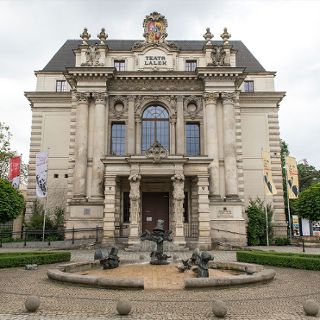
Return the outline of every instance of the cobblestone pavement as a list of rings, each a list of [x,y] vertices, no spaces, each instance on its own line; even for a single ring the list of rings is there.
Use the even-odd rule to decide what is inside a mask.
[[[217,299],[224,300],[228,306],[228,314],[225,319],[244,320],[290,320],[311,319],[305,316],[302,307],[302,302],[308,298],[314,299],[320,303],[320,272],[280,268],[274,268],[277,273],[276,279],[268,283],[223,289],[191,290],[147,290],[143,291],[125,290],[110,290],[91,288],[50,281],[46,275],[47,266],[43,265],[36,271],[28,271],[21,268],[0,269],[0,319],[7,320],[28,320],[57,319],[67,320],[130,319],[170,319],[174,320],[191,319],[215,319],[211,312],[212,300]],[[26,297],[31,294],[39,295],[41,299],[41,305],[37,313],[32,314],[25,312],[24,303]],[[115,305],[119,299],[126,299],[132,302],[132,313],[126,317],[116,316]],[[72,255],[72,261],[93,260],[94,250],[73,250]],[[225,260],[231,261],[235,260],[235,252],[228,251],[213,252],[216,260],[220,261]],[[119,257],[129,259],[138,259],[142,253],[138,253],[120,251]],[[179,258],[185,258],[190,256],[190,252],[178,252]],[[307,252],[319,252],[319,249],[312,250]],[[285,251],[295,251],[292,247]],[[143,253],[147,257],[149,253]],[[299,253],[302,248],[298,248]]]

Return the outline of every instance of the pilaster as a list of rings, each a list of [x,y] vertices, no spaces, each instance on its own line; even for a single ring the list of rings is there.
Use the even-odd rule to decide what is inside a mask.
[[[220,191],[220,180],[219,157],[218,135],[217,112],[217,100],[219,96],[219,93],[213,92],[205,92],[204,94],[206,113],[206,119],[207,151],[209,158],[213,159],[209,166],[209,192],[210,198],[221,200]]]
[[[223,133],[224,149],[225,178],[225,183],[226,197],[231,200],[234,199],[238,200],[238,187],[237,174],[236,151],[236,125],[234,109],[234,100],[236,96],[236,92],[222,92],[221,96],[223,100],[223,119],[224,129]]]
[[[183,155],[185,152],[185,137],[184,118],[183,98],[184,97],[179,96],[177,99],[177,114],[176,133],[176,138],[177,136],[176,143],[177,141],[176,150],[178,155]]]
[[[86,186],[87,166],[87,162],[88,142],[87,138],[88,134],[88,99],[89,97],[87,93],[82,93],[78,92],[76,95],[77,102],[76,113],[76,134],[75,157],[75,161],[74,184],[74,198],[84,199],[86,196]]]
[[[199,230],[198,247],[201,249],[211,249],[211,233],[210,222],[209,211],[210,213],[209,204],[209,175],[198,175],[197,187],[198,197],[198,208],[199,226]]]
[[[116,175],[112,175],[108,174],[105,174],[105,178],[104,207],[103,230],[103,238],[102,243],[105,245],[115,244],[115,221],[116,199]]]
[[[128,101],[128,112],[127,131],[127,153],[130,155],[134,155],[135,153],[135,133],[135,127],[134,110],[134,106],[135,96],[129,96]]]
[[[106,113],[105,108],[106,94],[102,92],[97,92],[93,94],[95,102],[94,120],[93,157],[92,183],[91,194],[93,198],[103,199],[103,192],[102,188],[103,184],[104,166],[101,160],[105,154],[105,115]]]

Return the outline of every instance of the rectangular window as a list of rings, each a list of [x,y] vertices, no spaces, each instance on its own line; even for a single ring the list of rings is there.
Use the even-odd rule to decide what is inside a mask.
[[[114,155],[124,155],[125,153],[125,123],[112,123],[111,138],[112,143],[111,148],[111,154]]]
[[[114,60],[114,67],[115,67],[117,71],[125,71],[125,60]]]
[[[129,223],[130,221],[130,203],[129,192],[123,192],[123,223]]]
[[[67,91],[67,87],[66,80],[56,80],[56,92],[63,92]]]
[[[200,128],[199,123],[187,123],[186,126],[186,154],[189,156],[196,156],[200,155]]]
[[[195,71],[197,66],[197,61],[195,60],[186,60],[186,71]]]
[[[244,81],[244,91],[247,92],[254,92],[254,81]]]

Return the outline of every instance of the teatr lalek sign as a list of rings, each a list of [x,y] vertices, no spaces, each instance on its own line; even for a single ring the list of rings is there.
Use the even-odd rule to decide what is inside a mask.
[[[165,66],[167,65],[167,61],[165,56],[151,56],[147,55],[149,56],[145,56],[144,66]]]

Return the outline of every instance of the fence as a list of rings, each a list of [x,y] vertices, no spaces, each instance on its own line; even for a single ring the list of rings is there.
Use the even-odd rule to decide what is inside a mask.
[[[22,230],[18,232],[13,232],[7,229],[3,230],[0,229],[0,247],[2,247],[2,243],[15,242],[23,242],[23,246],[27,246],[28,242],[40,241],[44,241],[50,246],[52,241],[62,241],[67,240],[71,241],[71,244],[75,244],[75,240],[94,240],[95,243],[100,243],[103,237],[103,228],[98,226],[94,228],[79,228],[52,230],[45,230],[44,234],[42,230],[34,230],[26,228],[22,228]],[[120,238],[123,236],[123,230],[129,226],[120,224],[115,226],[116,230],[118,230]]]
[[[184,234],[186,238],[198,238],[199,234],[199,224],[197,221],[195,222],[184,223]]]

